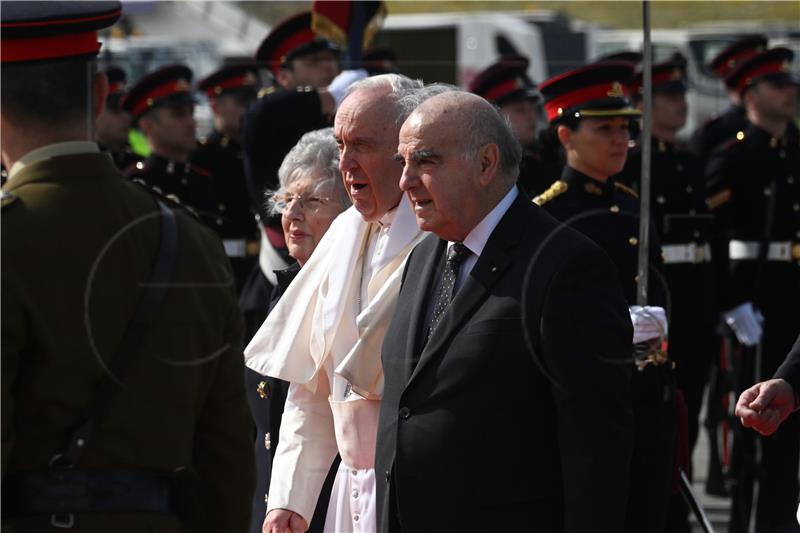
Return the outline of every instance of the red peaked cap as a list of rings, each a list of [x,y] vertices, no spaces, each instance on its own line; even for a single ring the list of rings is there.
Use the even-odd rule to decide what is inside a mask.
[[[760,35],[754,35],[737,40],[720,51],[709,63],[708,66],[719,78],[726,79],[729,74],[744,60],[767,49],[767,38]]]
[[[305,11],[286,19],[275,26],[261,43],[256,51],[255,58],[258,62],[264,62],[276,76],[280,68],[293,59],[322,50],[327,50],[339,54],[339,48],[329,40],[316,37],[312,29],[312,18],[311,11]]]
[[[497,105],[503,105],[510,101],[518,99],[526,99],[538,101],[540,97],[535,86],[527,76],[526,71],[528,63],[527,58],[515,57],[511,59],[503,59],[479,73],[470,84],[469,90],[474,93]]]
[[[686,79],[685,62],[671,60],[652,65],[652,88],[654,92],[668,93],[685,92],[687,88]],[[633,95],[641,95],[643,91],[643,70],[638,70],[631,84],[631,91]]]
[[[86,1],[64,2],[27,2],[4,2],[0,11],[0,60],[4,66],[79,57],[93,57],[100,51],[100,44],[97,39],[97,31],[112,25],[119,19],[122,9],[120,2],[92,2]]]
[[[738,64],[736,68],[727,75],[726,85],[742,93],[759,81],[767,80],[783,84],[798,83],[797,79],[792,77],[790,69],[794,53],[786,48],[779,47],[770,49],[752,56]]]
[[[630,84],[635,67],[630,62],[609,61],[589,65],[560,74],[540,84],[539,89],[545,100],[544,107],[550,122],[565,118],[631,116],[637,117],[642,114],[630,105]]]
[[[191,86],[192,72],[189,68],[183,65],[170,65],[159,69],[145,76],[132,87],[125,96],[122,102],[123,109],[131,113],[134,120],[138,120],[141,116],[149,110],[168,103],[192,103],[193,99]]]
[[[259,87],[258,72],[258,66],[254,63],[245,63],[226,66],[212,73],[197,83],[197,88],[202,91],[210,98],[215,98],[223,94],[236,91],[245,91],[253,93],[255,95]]]

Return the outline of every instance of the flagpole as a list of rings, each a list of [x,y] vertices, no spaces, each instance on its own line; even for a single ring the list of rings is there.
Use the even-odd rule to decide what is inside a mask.
[[[643,100],[644,104],[640,142],[642,161],[640,188],[640,218],[639,233],[638,270],[637,304],[643,306],[647,304],[648,294],[650,231],[651,162],[652,70],[652,56],[650,16],[650,0],[643,0],[643,59],[642,63],[643,73]]]

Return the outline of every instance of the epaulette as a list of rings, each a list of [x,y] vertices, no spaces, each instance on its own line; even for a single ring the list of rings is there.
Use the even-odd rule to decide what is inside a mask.
[[[17,200],[17,196],[3,189],[0,193],[1,207],[5,207],[11,204]]]
[[[638,199],[639,197],[638,193],[629,187],[621,183],[615,181],[614,183],[615,189],[623,192],[633,197]]]
[[[259,90],[258,95],[257,93],[257,98],[262,98],[275,92],[276,90],[275,86],[268,86],[270,87],[265,87]]]
[[[567,191],[568,189],[568,185],[566,181],[562,180],[557,180],[545,191],[533,199],[533,203],[539,206],[541,206]]]

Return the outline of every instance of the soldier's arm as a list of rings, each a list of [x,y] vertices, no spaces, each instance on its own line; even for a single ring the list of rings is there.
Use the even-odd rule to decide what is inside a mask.
[[[217,372],[198,418],[194,451],[194,466],[200,478],[200,504],[206,512],[204,523],[199,524],[204,532],[243,532],[248,529],[252,494],[255,483],[255,469],[251,429],[252,422],[246,400],[243,381],[242,320],[233,297],[231,302],[226,323],[226,348],[218,360]]]
[[[600,249],[594,248],[588,253],[580,253],[564,262],[565,266],[554,277],[549,286],[543,307],[540,327],[542,359],[551,379],[558,423],[558,438],[564,482],[565,532],[589,531],[604,532],[623,530],[628,493],[628,472],[633,443],[634,424],[631,395],[632,349],[632,329],[627,307],[616,271],[609,258]]]

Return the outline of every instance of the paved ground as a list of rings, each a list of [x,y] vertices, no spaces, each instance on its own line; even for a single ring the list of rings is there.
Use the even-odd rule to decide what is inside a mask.
[[[708,460],[708,439],[706,430],[702,427],[693,456],[693,465],[695,473],[694,490],[707,514],[716,533],[727,533],[730,505],[730,500],[726,498],[720,498],[706,494],[705,485]],[[692,518],[693,532],[703,532],[702,527]],[[701,413],[701,421],[705,419],[705,413]]]

